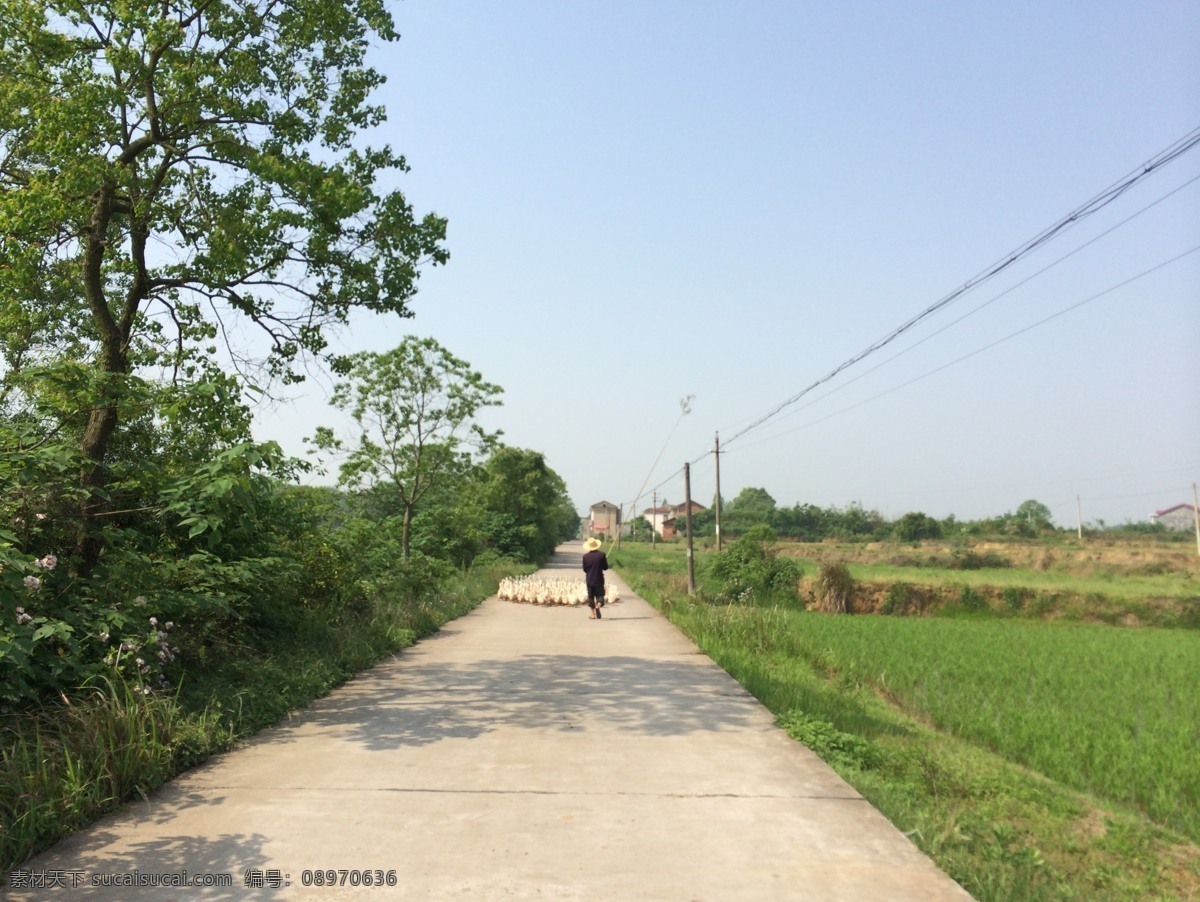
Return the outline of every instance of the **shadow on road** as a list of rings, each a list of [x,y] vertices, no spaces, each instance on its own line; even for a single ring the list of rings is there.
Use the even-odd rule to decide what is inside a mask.
[[[292,897],[296,894],[282,885],[284,874],[266,875],[261,862],[268,859],[265,850],[267,837],[256,834],[224,834],[211,837],[177,835],[130,843],[123,852],[106,847],[121,837],[109,830],[95,829],[72,838],[77,869],[55,868],[51,873],[61,881],[57,890],[63,898],[80,899],[169,899],[192,898],[201,895],[206,899],[226,900],[265,899]],[[114,886],[102,883],[113,878],[137,880],[141,879],[201,881],[193,885],[154,885]],[[56,889],[31,890],[30,898],[57,898]],[[298,872],[291,875],[293,885],[300,883]],[[203,886],[207,882],[217,882],[217,886]],[[13,895],[25,896],[13,887]]]
[[[484,660],[467,664],[430,663],[374,673],[354,682],[352,692],[339,694],[336,706],[327,703],[313,706],[294,722],[281,728],[275,740],[283,740],[306,724],[336,728],[342,737],[379,751],[479,736],[503,725],[543,730],[579,730],[585,718],[576,715],[586,709],[588,723],[605,730],[627,731],[652,736],[684,735],[697,731],[741,730],[750,723],[744,692],[698,659],[648,661],[643,658],[539,654],[510,660]]]

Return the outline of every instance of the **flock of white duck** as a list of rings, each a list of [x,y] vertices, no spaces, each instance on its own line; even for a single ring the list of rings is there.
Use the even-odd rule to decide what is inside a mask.
[[[507,577],[501,580],[498,592],[499,598],[506,601],[554,606],[570,606],[587,604],[587,584],[581,579],[571,579],[538,575],[520,577]],[[620,600],[619,593],[611,582],[606,585],[605,594],[605,604],[612,604]]]

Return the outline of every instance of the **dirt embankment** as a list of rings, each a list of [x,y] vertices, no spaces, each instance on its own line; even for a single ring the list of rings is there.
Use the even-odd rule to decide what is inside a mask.
[[[1104,573],[1133,576],[1179,573],[1200,579],[1200,558],[1194,544],[1178,542],[1111,540],[1086,540],[1081,544],[1070,542],[992,541],[964,542],[926,541],[916,543],[871,542],[867,543],[826,542],[784,545],[785,552],[824,563],[837,562],[959,569],[978,569],[997,566],[1061,572],[1083,577]],[[973,559],[981,566],[970,566]]]
[[[905,569],[905,576],[855,581],[848,604],[854,612],[913,616],[970,612],[1050,619],[1065,619],[1128,626],[1148,625],[1200,627],[1200,598],[1161,597],[1130,600],[1092,591],[1014,585],[1010,578],[1001,586],[957,584],[945,571],[1022,570],[1054,573],[1082,579],[1099,576],[1114,578],[1180,575],[1200,582],[1200,558],[1188,544],[1159,542],[1097,541],[1083,544],[993,541],[972,543],[925,542],[919,543],[821,543],[787,546],[784,552],[823,564],[852,563]],[[813,608],[821,608],[816,572],[802,581],[801,592]]]

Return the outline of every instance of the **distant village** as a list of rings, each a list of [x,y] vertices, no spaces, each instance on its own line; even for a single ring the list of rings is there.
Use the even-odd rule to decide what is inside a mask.
[[[631,521],[622,522],[621,508],[607,501],[601,501],[591,505],[587,518],[582,518],[581,524],[582,534],[609,537],[617,535],[631,535]],[[645,519],[649,526],[658,537],[670,540],[681,529],[688,510],[687,503],[676,505],[662,505],[646,508],[639,516]],[[704,505],[691,501],[691,510],[693,514],[706,509]]]

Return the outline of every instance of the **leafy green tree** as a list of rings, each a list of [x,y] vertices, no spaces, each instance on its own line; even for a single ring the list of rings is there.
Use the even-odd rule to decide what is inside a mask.
[[[941,537],[942,531],[940,523],[935,519],[921,512],[910,512],[903,515],[893,526],[893,534],[897,540],[907,542],[914,542],[924,539],[935,539]]]
[[[164,0],[154,3],[112,3],[105,0],[0,0],[0,293],[4,387],[0,403],[15,404],[13,374],[65,357],[87,370],[75,389],[70,420],[81,458],[75,569],[84,577],[96,567],[103,547],[99,521],[108,512],[109,459],[120,424],[136,414],[130,376],[141,369],[175,383],[202,382],[228,358],[247,380],[257,353],[228,343],[237,319],[255,328],[266,342],[267,373],[294,380],[299,359],[316,354],[343,372],[347,361],[328,350],[327,329],[347,322],[355,309],[406,316],[421,262],[444,263],[445,222],[432,214],[419,220],[401,193],[375,187],[408,167],[390,148],[355,147],[356,136],[382,123],[384,111],[367,100],[383,78],[363,61],[372,41],[397,39],[392,18],[381,0]]]
[[[763,488],[748,487],[741,490],[737,496],[723,508],[722,524],[723,529],[734,535],[744,533],[756,525],[771,526],[776,510],[776,503],[772,496]]]
[[[638,516],[628,522],[629,532],[629,537],[634,541],[640,541],[649,542],[651,539],[651,526],[649,521],[643,516]]]
[[[1053,529],[1052,515],[1050,509],[1044,504],[1031,498],[1022,503],[1016,510],[1015,518],[1033,534]]]
[[[557,473],[549,467],[542,454],[529,450],[503,446],[498,448],[485,463],[477,497],[483,508],[499,518],[492,521],[496,525],[512,525],[516,529],[524,556],[531,561],[542,561],[551,554],[558,543],[576,535],[579,527],[579,517],[567,494],[565,483]]]
[[[741,515],[757,515],[768,516],[776,510],[776,501],[764,488],[746,487],[728,504],[728,509]]]
[[[811,504],[798,504],[790,508],[781,508],[776,512],[775,526],[779,534],[807,541],[818,541],[828,536],[829,526],[829,517],[823,509]]]
[[[694,537],[706,537],[715,535],[716,511],[711,507],[693,512],[692,517],[692,533]]]
[[[406,337],[397,348],[385,353],[359,353],[349,358],[347,376],[336,384],[332,403],[350,414],[361,431],[355,441],[347,446],[327,427],[319,427],[313,440],[318,448],[345,455],[340,468],[340,484],[352,487],[379,487],[394,497],[400,509],[400,543],[404,559],[410,557],[413,517],[429,493],[449,480],[467,477],[478,455],[491,449],[500,433],[487,433],[474,419],[483,408],[499,405],[502,388],[489,383],[465,361],[457,358],[432,338]]]
[[[843,509],[832,507],[828,510],[827,515],[831,525],[830,534],[846,538],[883,533],[886,529],[884,518],[875,510],[867,511],[858,502],[853,502]]]

